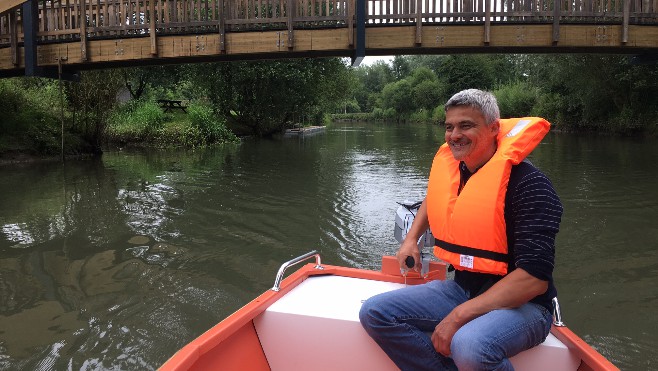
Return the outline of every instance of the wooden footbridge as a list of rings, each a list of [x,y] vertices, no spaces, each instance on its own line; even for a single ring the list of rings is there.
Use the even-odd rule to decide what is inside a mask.
[[[351,57],[356,64],[366,55],[442,54],[459,53],[612,53],[649,54],[658,53],[658,0],[28,0],[0,0],[0,76],[21,75],[47,75],[60,70],[73,71],[96,68],[172,63],[191,63],[207,61],[333,56]]]

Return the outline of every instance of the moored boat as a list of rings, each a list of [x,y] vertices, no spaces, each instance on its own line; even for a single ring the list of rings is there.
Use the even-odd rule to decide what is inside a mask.
[[[310,126],[306,127],[302,127],[289,129],[285,129],[284,136],[307,136],[324,132],[326,128],[326,126]]]
[[[422,276],[410,271],[406,277],[402,276],[396,258],[389,256],[383,257],[381,271],[368,270],[322,264],[319,253],[313,251],[282,264],[273,287],[182,348],[162,366],[160,370],[398,370],[394,364],[360,326],[358,314],[362,301],[379,293],[436,279],[446,279],[446,265],[440,262],[430,262],[429,271]],[[562,324],[559,306],[555,300],[556,308],[551,332],[544,343],[510,358],[516,370],[548,371],[563,370],[619,370],[615,366]],[[313,258],[316,262],[304,265],[285,279],[282,279],[287,268]]]

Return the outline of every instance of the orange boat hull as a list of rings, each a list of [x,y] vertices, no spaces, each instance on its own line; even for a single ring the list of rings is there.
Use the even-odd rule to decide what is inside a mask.
[[[267,291],[188,344],[171,357],[160,369],[164,371],[199,370],[251,370],[258,371],[271,369],[254,324],[254,320],[278,300],[308,278],[317,275],[331,275],[394,283],[404,283],[404,278],[400,275],[397,260],[393,257],[383,257],[382,272],[327,265],[323,265],[324,270],[316,270],[314,264],[307,264],[283,280],[280,291]],[[553,326],[551,333],[582,361],[577,369],[582,371],[619,370],[615,366],[566,327]],[[445,279],[445,264],[432,261],[430,269],[431,279]],[[416,273],[411,271],[406,280],[406,284],[418,284],[426,282],[426,278],[422,278]]]

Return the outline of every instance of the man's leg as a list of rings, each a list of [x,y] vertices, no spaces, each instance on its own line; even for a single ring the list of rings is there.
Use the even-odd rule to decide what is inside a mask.
[[[468,299],[467,295],[453,280],[448,281],[433,281],[426,284],[413,286],[377,295],[364,302],[360,312],[360,320],[367,333],[373,338],[400,369],[405,370],[456,370],[455,366],[451,359],[444,357],[436,352],[432,344],[430,336],[437,324],[455,307]]]
[[[532,303],[528,303],[518,308],[496,310],[474,319],[457,331],[451,343],[451,356],[460,371],[479,370],[514,370],[508,358],[509,358],[544,341],[550,330],[552,315],[546,308]]]

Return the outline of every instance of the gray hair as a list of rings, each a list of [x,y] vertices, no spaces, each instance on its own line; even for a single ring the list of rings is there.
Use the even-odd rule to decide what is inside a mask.
[[[476,89],[466,89],[457,93],[450,98],[444,106],[445,112],[454,107],[461,106],[466,106],[478,109],[483,115],[487,125],[493,124],[496,120],[500,119],[500,114],[498,104],[496,98],[492,93]]]

